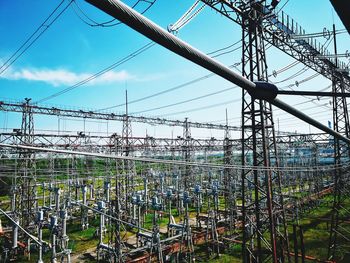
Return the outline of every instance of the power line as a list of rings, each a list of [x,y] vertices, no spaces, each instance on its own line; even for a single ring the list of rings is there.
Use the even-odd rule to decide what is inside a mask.
[[[317,106],[319,106],[326,107],[328,110],[332,110],[329,107],[329,106],[321,104],[320,106],[319,104],[315,102],[316,100],[308,96],[302,95],[302,97],[303,97],[311,100],[309,101]],[[319,90],[321,92],[326,90],[332,86],[333,85],[330,85],[328,86],[323,89]],[[294,89],[290,87],[290,89],[294,91]],[[318,101],[321,99],[317,98]],[[329,98],[325,98],[323,99],[327,99]]]
[[[315,109],[318,107],[313,106],[309,106],[311,107],[303,108],[302,111],[306,111]],[[313,113],[307,113],[310,114],[318,114],[322,113],[322,114],[326,112],[329,112],[329,110],[322,110],[324,111],[320,111]],[[290,119],[294,119],[294,117],[289,117],[291,118],[284,118],[283,121],[286,120]],[[276,115],[275,117],[283,116],[282,115],[281,113],[280,115]],[[285,115],[284,113],[283,115]]]
[[[288,77],[280,81],[274,82],[274,84],[279,84],[284,82],[295,78],[301,75],[310,69],[306,66],[304,67],[295,73],[294,73]]]
[[[212,55],[218,52],[223,51],[232,47],[233,47],[239,43],[243,42],[242,41],[241,39],[237,41],[232,44],[230,44],[230,45],[216,50],[211,52],[207,53],[207,55]],[[241,45],[240,48],[242,47]]]
[[[179,105],[197,100],[205,98],[222,93],[226,92],[234,89],[238,87],[236,86],[228,88],[218,91],[214,92],[200,96],[182,101],[166,105],[154,108],[149,109],[131,113],[133,115],[147,112],[157,110],[166,108]]]
[[[201,81],[217,75],[213,73],[209,73],[211,74],[208,74],[190,81],[184,83],[168,89],[150,95],[137,99],[129,101],[128,100],[128,104],[131,104],[146,100],[154,97],[168,93],[182,88]],[[125,106],[125,103],[121,103],[123,104],[120,104],[104,108],[96,110],[99,111],[103,111],[108,110],[119,107]],[[236,67],[236,64],[233,64],[228,67],[230,68]]]
[[[300,102],[292,105],[293,107],[302,105],[308,103],[316,103],[315,101],[319,99],[311,98],[306,101]],[[209,123],[222,123],[226,121],[226,119],[222,119],[220,120],[216,120],[208,122]],[[231,121],[233,120],[237,120],[241,118],[242,117],[236,117],[232,118],[227,119]],[[330,85],[326,87],[318,91],[324,91],[330,87],[332,86]],[[289,113],[284,112],[277,116],[287,115]],[[324,105],[318,105],[318,103],[315,107],[314,105],[313,108],[316,108],[316,106],[326,106]],[[303,109],[299,109],[302,111],[306,110],[308,108],[301,108]],[[274,110],[276,111],[280,111],[282,110],[278,108]],[[319,100],[327,100],[327,98],[322,98]],[[304,96],[305,98],[309,98],[310,97]],[[276,117],[276,115],[273,116]]]
[[[169,25],[168,30],[169,32],[173,32],[175,33],[177,32],[183,27],[187,24],[194,18],[204,9],[206,5],[204,4],[203,4],[196,10],[195,10],[197,6],[198,6],[200,1],[198,0],[187,10],[187,11],[184,15],[180,17],[181,18],[172,25]]]
[[[212,56],[212,58],[216,58],[223,55],[231,53],[233,53],[233,52],[238,50],[241,49],[242,46],[240,46],[231,50],[220,53],[216,55]]]
[[[101,26],[101,27],[107,22],[98,23],[93,19],[88,16],[80,7],[76,2],[77,1],[73,1],[74,3],[74,5],[72,5],[72,9],[78,18],[83,22],[88,25],[92,27],[97,26]],[[110,20],[106,22],[112,21],[113,20]],[[85,17],[86,19],[83,18]],[[91,22],[88,22],[89,21]]]
[[[60,3],[50,14],[44,21],[31,35],[5,62],[0,68],[0,75],[4,72],[21,56],[28,50],[51,25],[64,13],[74,0],[71,0],[53,19],[53,20],[46,25],[46,24],[53,16],[59,9],[65,1],[66,0],[62,0]]]
[[[205,110],[211,108],[217,107],[230,104],[233,103],[238,102],[242,99],[234,99],[236,100],[231,100],[214,104],[209,105],[201,107],[191,109],[177,112],[173,113],[158,115],[155,117],[162,117],[172,115],[170,116],[175,115],[182,114],[192,112],[203,110]]]
[[[72,5],[72,8],[74,12],[81,21],[86,24],[92,27],[97,27],[95,26],[102,27],[111,27],[116,26],[122,24],[120,21],[116,22],[115,23],[116,19],[112,19],[104,22],[98,22],[90,17],[77,3],[75,0],[72,1],[74,1],[74,5]],[[143,10],[139,13],[143,14],[149,10],[156,1],[157,0],[149,1],[142,0],[138,0],[131,6],[133,9],[137,7],[139,3],[143,2],[147,2],[148,6]]]
[[[296,61],[292,62],[291,64],[289,64],[286,66],[276,71],[275,70],[267,77],[275,76],[273,77],[277,77],[277,75],[285,71],[290,69],[300,63],[300,61]]]
[[[227,104],[240,101],[241,100],[232,100],[221,103],[219,103],[206,106],[187,110],[177,112],[168,114],[160,115],[156,117],[161,117],[171,115],[176,115],[186,113],[203,110],[216,107],[223,105],[227,105]],[[205,95],[179,102],[171,104],[145,110],[137,112],[132,113],[137,114],[165,108],[173,106],[182,104],[188,102],[206,97],[212,96],[218,94],[215,92],[213,93],[207,94]],[[319,75],[320,74],[316,73],[315,74],[308,77],[300,81],[299,83],[303,83],[312,79]],[[293,62],[289,68],[290,68],[296,64],[298,63]],[[218,92],[220,93],[225,91],[227,90],[221,91]],[[166,90],[167,93],[170,90]],[[329,86],[325,88],[326,90]],[[153,94],[152,96],[153,96],[157,94]],[[324,105],[320,105],[318,106],[322,106]],[[208,74],[211,75],[213,74]]]
[[[153,94],[145,97],[128,102],[130,104],[138,102],[158,96],[178,89],[195,83],[201,81],[210,77],[215,74],[209,74],[204,76],[177,86],[173,88],[168,89],[164,91]],[[166,105],[145,110],[131,113],[134,114],[138,114],[147,112],[166,108],[178,105],[197,100],[203,98],[215,95],[226,91],[233,88],[231,88],[212,93],[201,96],[186,100]],[[179,112],[172,113],[167,115],[173,115],[190,112],[206,109],[206,107],[202,107]],[[282,68],[279,72],[282,72],[293,67],[299,63],[299,61],[296,61]],[[108,110],[113,108],[120,107],[125,105],[125,103],[117,105],[97,110],[99,111]],[[228,48],[228,46],[209,53],[207,54],[212,54],[218,51]],[[240,63],[236,63],[228,67],[237,67]],[[216,104],[207,106],[210,108],[214,107],[219,104]],[[235,45],[241,41],[238,41],[233,44],[229,46],[230,47]],[[161,116],[166,116],[165,114]]]
[[[280,14],[278,13],[282,11],[284,7],[288,4],[289,0],[287,0],[283,5],[276,13],[276,15]]]
[[[91,76],[86,79],[79,82],[59,92],[55,93],[36,102],[36,103],[40,103],[61,95],[78,87],[88,82],[109,71],[117,66],[119,66],[120,61],[119,61],[115,63],[106,68]],[[129,56],[135,57],[137,55],[144,52],[145,51],[156,43],[150,42],[151,46],[147,47],[146,48],[147,45],[134,52],[138,54],[130,54]],[[100,23],[98,23],[92,19],[87,16],[80,7],[76,4],[75,0],[72,0],[77,8],[81,11],[81,13],[93,23],[96,25],[100,25]],[[122,105],[118,105],[98,110],[99,111],[106,110],[114,108],[121,106],[123,106],[126,104],[120,104]],[[145,12],[157,1],[155,0],[153,2],[145,1],[151,5],[143,11]],[[142,98],[141,100],[137,100],[129,102],[129,104],[132,103],[146,99],[147,98]],[[145,0],[140,0],[131,8],[133,8],[140,2]],[[80,19],[82,17],[80,16],[76,13],[77,14]],[[93,24],[87,23],[92,26]],[[127,61],[120,63],[122,64],[126,62]],[[159,95],[164,93],[160,92]],[[109,22],[105,22],[105,23],[109,23],[110,21]],[[214,75],[216,74],[212,74],[210,75]],[[125,57],[123,60],[126,59]]]
[[[162,95],[167,93],[184,87],[214,76],[216,75],[212,73],[207,75],[206,75],[185,83],[181,84],[169,89],[149,95],[135,100],[129,101],[128,104],[131,104],[146,100],[157,96]],[[230,48],[241,42],[241,40],[238,41],[228,46],[208,53],[208,55],[216,53],[216,52]],[[96,111],[103,111],[108,110],[119,107],[125,106],[125,103],[121,103],[123,104],[120,104],[104,108],[102,108]],[[241,63],[242,62],[238,62],[228,66],[230,68],[236,68],[236,70],[241,71],[237,68]],[[213,56],[213,58],[216,57],[229,53],[233,52],[235,50],[232,50]],[[271,45],[266,48],[267,49],[271,47]],[[241,48],[241,46],[237,48],[237,49]]]
[[[224,123],[226,120],[227,119],[220,119],[222,120],[218,120],[207,122],[209,123],[213,123],[224,124]],[[283,120],[281,121],[280,119],[280,123],[281,122],[293,120],[298,119],[299,118],[293,117],[289,117],[287,118],[283,118]],[[313,116],[316,114],[323,114],[327,112],[329,112],[329,110],[326,110],[315,113],[313,113],[307,114],[310,115],[312,114]],[[279,118],[283,116],[288,115],[288,113],[284,113],[284,112],[278,115],[274,115],[274,118]],[[310,110],[310,109],[314,109],[316,108],[314,105],[313,107],[303,108],[299,110],[303,111]],[[231,121],[238,120],[242,118],[240,117],[235,117],[233,118],[229,118],[228,120]],[[299,105],[302,104],[309,103],[309,101],[305,102],[304,102],[292,105],[293,106]],[[325,106],[323,105],[318,105],[321,106]]]
[[[276,171],[277,167],[266,167],[250,165],[245,165],[225,164],[225,168],[220,164],[204,162],[204,163],[182,161],[178,160],[156,159],[156,158],[128,156],[120,156],[108,154],[76,151],[56,149],[24,145],[15,145],[3,143],[0,143],[0,147],[7,148],[11,148],[31,150],[35,151],[51,153],[64,154],[69,155],[67,154],[75,155],[96,157],[106,159],[131,160],[148,163],[159,163],[177,165],[201,167],[209,167],[221,169],[226,168],[244,169],[248,169],[266,171],[273,170],[271,171]],[[331,170],[338,169],[342,167],[349,167],[350,163],[346,161],[346,163],[332,165],[322,166],[312,166],[308,167],[302,166],[290,166],[278,167],[278,170],[285,171],[309,171],[320,168],[325,169]]]
[[[179,85],[169,89],[159,92],[128,102],[128,104],[131,104],[146,100],[157,96],[162,95],[167,93],[184,87],[195,83],[200,81],[211,77],[217,75],[212,73],[193,80]],[[120,104],[104,108],[98,110],[96,111],[101,111],[108,110],[119,107],[125,106],[125,103],[121,103],[123,104]],[[218,51],[224,50],[233,46],[242,41],[240,40],[231,45],[211,52],[207,54],[213,54]],[[212,56],[213,58],[218,57],[222,55],[230,53],[242,47],[240,45],[239,47],[233,50],[232,50]],[[241,72],[237,67],[243,62],[238,62],[228,66],[230,68],[234,68],[240,72]],[[266,47],[266,50],[273,46],[271,45],[270,45]]]
[[[212,73],[196,79],[195,79],[185,83],[181,84],[169,89],[156,93],[134,100],[128,101],[128,104],[132,104],[135,103],[152,98],[160,95],[168,93],[175,90],[180,89],[187,86],[203,80],[211,77],[215,75],[215,74]],[[124,106],[125,106],[125,103],[121,103],[123,104],[120,104],[104,108],[96,110],[99,111],[103,111],[108,110],[119,107]]]
[[[98,72],[83,80],[61,91],[55,93],[49,96],[39,100],[34,103],[41,103],[48,100],[61,95],[65,93],[83,85],[95,79],[104,74],[121,65],[136,57],[155,45],[157,43],[151,42],[148,43],[125,57]]]
[[[141,48],[120,61],[113,64],[93,75],[67,88],[59,92],[55,93],[34,103],[40,103],[61,95],[74,89],[104,74],[118,66],[126,62],[132,58],[142,53],[148,49],[156,43],[151,42]],[[160,92],[138,99],[128,102],[130,104],[142,101],[151,98],[167,93],[172,91],[186,86],[202,80],[215,75],[212,73],[205,76],[186,83],[180,85],[170,89]],[[108,107],[97,110],[98,111],[110,110],[111,109],[123,106],[125,106],[125,103],[117,105]],[[217,51],[222,50],[226,49],[239,43],[242,40],[240,40],[227,47],[217,50]],[[230,51],[213,56],[213,57],[217,57],[232,52],[236,49]],[[242,63],[240,62],[229,66],[229,68],[236,67]],[[212,51],[211,54],[215,53],[216,51]],[[271,45],[267,47],[267,49],[271,47]],[[130,59],[126,59],[130,56]],[[240,48],[242,47],[237,47]]]
[[[303,39],[312,38],[323,37],[327,39],[327,40],[330,39],[333,34],[334,33],[330,31],[325,28],[324,29],[322,32],[311,33],[307,34],[300,34],[296,35],[296,34],[290,36],[294,39]],[[347,33],[347,31],[344,27],[344,29],[339,29],[334,32],[336,35],[341,34]]]

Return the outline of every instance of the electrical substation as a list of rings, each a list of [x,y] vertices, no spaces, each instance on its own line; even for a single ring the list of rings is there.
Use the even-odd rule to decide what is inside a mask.
[[[44,41],[46,30],[55,32],[55,25],[66,19],[67,12],[103,34],[117,34],[121,38],[142,37],[148,44],[124,57],[113,64],[63,89],[56,88],[45,97],[26,90],[23,99],[8,98],[6,82],[1,88],[0,111],[1,115],[0,144],[0,262],[247,262],[329,262],[350,262],[350,129],[347,99],[350,95],[349,54],[340,38],[346,38],[349,45],[350,22],[346,20],[350,15],[349,4],[325,0],[344,29],[332,25],[315,33],[309,33],[308,25],[299,25],[297,12],[287,15],[283,8],[300,0],[223,0],[179,1],[184,8],[173,16],[179,20],[165,27],[146,17],[160,15],[156,6],[169,0],[62,0],[49,12],[49,16],[16,52],[0,61],[0,83],[20,78],[13,72],[22,55],[35,49],[34,42]],[[143,53],[153,52],[156,46],[162,47],[162,54],[170,54],[206,71],[204,75],[185,81],[179,80],[174,88],[132,97],[128,89],[122,90],[121,113],[108,106],[91,108],[45,104],[90,82],[95,83],[116,68]],[[228,91],[217,85],[211,93],[194,98],[185,94],[198,82],[204,82],[213,77],[223,79],[236,87],[236,119],[230,122],[230,110],[223,108],[220,122],[213,121],[204,113],[221,104],[203,104],[195,111],[204,110],[202,121],[196,121],[184,108],[180,118],[143,113],[190,102]],[[217,43],[215,52],[205,52],[181,37],[181,32],[204,13],[209,12],[213,24],[216,18],[237,30],[236,42],[228,47]],[[182,101],[173,100],[164,106],[160,98],[156,104],[144,104],[138,113],[130,110],[132,104],[182,88]],[[327,109],[328,125],[303,109],[302,103],[308,103],[319,112]],[[290,63],[281,61],[282,67],[275,66],[276,58],[269,60],[270,48],[287,55]],[[325,89],[311,89],[306,82],[316,79],[331,84]],[[306,131],[296,126],[284,128],[282,118],[307,126]],[[88,127],[89,122],[107,125],[107,130],[102,133]],[[229,53],[238,50],[229,65],[218,57]],[[88,11],[98,13],[106,22],[96,22]],[[43,119],[55,125],[37,129]],[[69,121],[78,123],[79,129],[64,126]],[[80,93],[80,97],[88,96],[90,87]],[[286,111],[290,117],[273,117]],[[312,75],[300,77],[307,69]],[[30,81],[41,78],[37,73]],[[275,80],[284,73],[287,78]],[[297,103],[287,102],[292,96]],[[14,125],[6,125],[13,120]]]

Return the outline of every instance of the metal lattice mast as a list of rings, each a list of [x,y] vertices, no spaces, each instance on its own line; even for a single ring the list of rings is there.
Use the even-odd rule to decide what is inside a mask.
[[[108,213],[112,216],[117,219],[113,221],[108,221],[109,226],[110,226],[112,231],[108,237],[108,245],[114,248],[113,258],[114,262],[123,262],[122,245],[123,247],[121,236],[121,225],[120,221],[122,214],[121,206],[121,202],[123,202],[122,181],[124,166],[123,160],[119,159],[115,161],[115,181],[115,196],[113,200],[108,204]],[[114,133],[109,137],[110,152],[115,154],[119,156],[123,155],[122,138],[115,133]],[[111,164],[114,161],[110,160]],[[111,170],[111,176],[113,173]]]
[[[236,195],[236,191],[235,186],[237,178],[234,175],[232,168],[224,167],[224,185],[225,195],[224,193],[225,199],[225,211],[227,212],[226,219],[230,230],[230,234],[232,234],[235,227],[235,223],[237,218]],[[227,166],[233,165],[233,146],[232,141],[230,138],[230,133],[227,128],[224,135],[224,143],[223,147],[224,153],[224,165],[229,165]],[[226,112],[226,124],[228,127],[228,122],[227,109]]]
[[[111,237],[110,235],[109,238],[108,244],[112,245],[114,241],[114,252],[113,254],[114,262],[123,262],[122,245],[123,247],[121,236],[121,224],[119,220],[121,219],[122,215],[121,203],[123,202],[124,197],[122,184],[122,180],[124,168],[124,160],[120,159],[115,161],[115,198],[110,206],[109,211],[116,219],[116,220],[108,223],[112,225],[113,232]],[[123,151],[122,138],[115,133],[110,137],[110,143],[111,147],[110,151],[115,153],[117,155],[123,155]]]
[[[121,233],[121,225],[119,220],[121,219],[121,214],[120,197],[121,195],[120,190],[121,184],[116,176],[115,196],[114,212],[114,216],[116,220],[117,221],[113,222],[114,228],[114,235],[115,239],[114,250],[115,251],[114,256],[114,262],[123,262],[122,246]]]
[[[281,195],[280,182],[279,174],[268,170],[246,169],[242,171],[242,201],[243,235],[243,242],[242,249],[244,262],[262,262],[266,261],[279,262],[284,262],[284,248],[288,249],[288,240],[283,209],[283,199]],[[272,158],[277,165],[276,150],[276,145],[271,104],[259,99],[252,98],[246,91],[242,91],[242,166],[252,164],[253,166],[265,168],[271,167]],[[264,42],[262,36],[263,32],[262,27],[262,21],[264,17],[262,10],[265,5],[265,1],[251,1],[242,6],[242,70],[243,76],[252,81],[267,81],[267,69]],[[252,154],[252,163],[249,163],[249,158]]]
[[[183,160],[187,162],[190,162],[192,158],[191,139],[191,133],[190,126],[188,122],[188,118],[186,118],[184,123],[183,134],[183,141],[184,139],[182,152],[183,158]],[[189,183],[191,179],[192,171],[191,166],[186,165],[185,168],[183,181],[185,189],[188,189],[189,187]]]
[[[331,218],[331,224],[329,241],[328,254],[328,259],[335,259],[336,257],[339,228],[340,221],[339,214],[344,198],[344,191],[346,183],[344,169],[339,168],[334,171],[334,180],[333,203]],[[333,97],[333,116],[334,130],[344,135],[349,138],[350,132],[348,111],[347,106],[347,102],[345,97]],[[349,157],[349,147],[338,139],[334,138],[334,161],[336,166],[341,165],[341,163],[344,159]],[[342,75],[335,71],[333,75],[332,86],[332,91],[338,93],[345,92],[345,83]],[[333,25],[334,45],[335,55],[337,55],[337,47],[335,31],[335,25]],[[336,66],[338,63],[338,59],[336,59]]]
[[[19,191],[16,197],[16,210],[20,215],[20,224],[24,226],[29,226],[33,218],[34,210],[37,206],[36,193],[36,189],[35,182],[36,184],[35,173],[35,155],[33,151],[27,150],[20,150],[19,154],[20,168],[20,174],[16,181],[17,187],[15,188]],[[23,104],[23,108],[21,130],[21,144],[28,145],[34,145],[34,123],[33,114],[31,108],[29,104],[31,99],[25,98],[25,102]]]
[[[124,189],[126,205],[126,210],[129,216],[130,214],[131,216],[131,211],[132,207],[129,203],[131,199],[131,197],[134,191],[134,177],[136,176],[135,171],[135,166],[134,161],[130,160],[124,160],[124,171],[125,175],[124,180]],[[131,122],[128,113],[128,102],[127,89],[126,92],[126,110],[125,115],[123,120],[122,141],[123,142],[122,149],[123,153],[122,154],[127,157],[132,155],[132,141],[131,143],[130,139],[132,136],[132,131]]]

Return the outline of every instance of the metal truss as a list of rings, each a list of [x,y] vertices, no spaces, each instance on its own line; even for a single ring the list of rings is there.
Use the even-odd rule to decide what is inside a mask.
[[[187,162],[191,162],[192,161],[193,153],[191,136],[191,132],[190,127],[188,123],[188,119],[186,118],[184,123],[183,130],[183,136],[182,155],[182,159]],[[192,170],[191,166],[185,166],[184,169],[184,173],[183,182],[186,189],[188,189],[191,181],[192,179]]]
[[[332,58],[329,51],[328,51],[317,42],[309,38],[302,38],[302,35],[305,34],[305,30],[293,19],[282,11],[278,13],[278,10],[271,10],[265,1],[249,1],[252,2],[263,2],[256,11],[265,17],[262,21],[262,38],[269,43],[305,65],[309,67],[330,80],[333,80],[334,71],[335,72],[343,77],[348,89],[350,84],[349,69],[345,63],[339,61],[338,58]],[[242,26],[243,7],[247,1],[239,0],[200,0],[226,17]]]
[[[54,107],[47,107],[35,105],[27,105],[27,107],[30,107],[33,114],[51,115],[55,116],[66,117],[80,118],[87,119],[110,120],[115,121],[123,121],[125,118],[125,114],[107,113],[100,112],[96,111],[91,111],[80,109],[79,110],[73,109],[65,109]],[[161,125],[174,126],[183,127],[183,121],[179,120],[173,120],[161,118],[157,118],[137,116],[133,116],[129,115],[128,118],[130,122],[146,123],[152,125]],[[234,131],[239,131],[240,127],[216,124],[196,122],[192,122],[188,121],[188,125],[193,128],[210,129],[224,130],[228,129]],[[10,102],[0,101],[0,111],[17,112],[23,112],[24,107],[23,103],[17,102]]]
[[[311,38],[303,37],[305,30],[294,20],[282,11],[272,10],[266,3],[266,1],[259,1],[259,5],[257,1],[250,1],[256,4],[254,10],[264,17],[261,22],[261,38],[320,74],[327,78],[333,82],[333,93],[348,92],[350,88],[349,68],[346,64],[338,60],[337,55],[333,58],[325,48]],[[335,185],[333,209],[331,224],[331,230],[328,255],[330,259],[335,257],[339,219],[339,211],[343,197],[341,188],[344,184],[342,176],[343,171],[337,170],[334,176]],[[228,18],[242,26],[244,30],[248,30],[244,28],[244,6],[247,1],[237,0],[201,0],[205,3]],[[333,114],[334,130],[349,138],[349,121],[346,100],[347,98],[333,97]],[[341,160],[345,155],[349,157],[348,148],[338,140],[334,140],[335,161],[339,165]],[[255,12],[250,12],[247,16],[252,16]],[[331,137],[328,142],[332,142]]]
[[[337,255],[337,243],[340,230],[339,226],[341,223],[340,212],[344,199],[346,196],[345,192],[348,184],[346,177],[349,173],[345,170],[340,168],[334,171],[334,181],[333,204],[331,216],[330,237],[329,236],[328,257],[330,259],[336,259]],[[334,130],[348,137],[350,132],[348,111],[346,98],[333,97],[333,116]],[[341,165],[342,162],[350,157],[349,152],[349,146],[334,138],[334,155],[335,165]],[[334,76],[333,83],[333,92],[345,92],[344,80],[339,76]]]
[[[34,133],[32,136],[32,146],[43,147],[49,147],[57,149],[66,149],[95,152],[107,152],[117,153],[117,149],[121,149],[122,145],[126,144],[125,140],[121,135],[113,134],[109,136],[97,136],[83,133],[73,134],[54,134]],[[180,153],[183,149],[185,142],[184,137],[170,138],[158,138],[150,136],[142,137],[137,137],[133,136],[128,138],[130,151],[137,152],[143,152],[145,156],[152,154],[153,155],[172,152],[176,152]],[[281,148],[300,146],[308,146],[313,143],[318,147],[332,147],[335,138],[324,133],[316,133],[313,134],[276,135],[276,144]],[[227,147],[227,152],[241,150],[241,139],[229,139],[231,138],[218,139],[213,137],[208,139],[201,139],[190,137],[191,149],[195,152],[214,151],[222,151],[223,147]],[[20,129],[13,132],[0,133],[0,143],[17,144],[26,144],[21,133]],[[230,157],[226,157],[227,161],[229,161]],[[226,154],[230,156],[231,152]]]
[[[243,237],[242,250],[244,262],[285,262],[285,254],[289,256],[289,246],[281,188],[280,173],[276,172],[245,169],[242,172],[242,211]],[[273,160],[278,168],[277,149],[271,104],[260,99],[256,99],[246,91],[243,91],[242,108],[242,165],[248,165],[250,155],[252,155],[252,165],[256,167],[270,167]],[[245,5],[242,10],[242,70],[243,76],[252,81],[268,81],[267,76],[267,69],[262,26],[262,22],[264,19],[264,14],[258,11],[264,6],[265,0],[260,3],[250,3]],[[251,126],[251,130],[247,128]]]
[[[13,184],[16,195],[15,204],[16,209],[15,210],[21,220],[21,224],[27,228],[32,222],[34,213],[37,206],[35,168],[35,152],[28,150],[19,150],[19,173],[17,177],[15,174],[15,178]],[[33,139],[34,130],[34,126],[33,113],[29,105],[30,99],[26,99],[23,105],[22,119],[21,130],[21,144],[32,145],[34,141]]]
[[[128,215],[130,216],[131,214],[131,207],[130,205],[131,195],[134,191],[134,178],[136,173],[135,168],[135,164],[133,160],[125,160],[123,161],[124,171],[124,192],[126,203],[126,210]],[[132,129],[130,116],[128,115],[127,92],[126,95],[126,113],[123,119],[122,139],[122,156],[126,156],[127,157],[132,156],[133,152],[131,150],[132,143],[128,139],[132,137]]]

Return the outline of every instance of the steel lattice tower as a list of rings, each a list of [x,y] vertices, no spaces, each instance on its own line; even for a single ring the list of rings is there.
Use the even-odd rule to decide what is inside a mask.
[[[237,217],[236,194],[236,189],[235,189],[237,178],[233,171],[232,167],[224,167],[224,183],[225,195],[224,193],[225,199],[225,210],[227,213],[226,217],[230,230],[230,234],[232,234],[234,229],[235,229],[235,225]],[[223,147],[224,153],[224,165],[230,166],[234,164],[233,161],[233,148],[232,141],[230,138],[230,134],[227,128],[224,135],[224,143]],[[226,112],[226,123],[227,121],[227,110]]]
[[[341,168],[334,170],[334,181],[333,204],[332,208],[330,232],[328,252],[328,259],[335,259],[337,250],[337,241],[340,221],[339,214],[345,195],[344,191],[346,183],[345,176],[346,171]],[[333,97],[332,103],[333,105],[333,116],[334,130],[349,138],[350,132],[348,111],[347,106],[347,102],[345,97]],[[336,166],[339,166],[344,159],[349,157],[349,147],[338,139],[334,138],[334,161]],[[332,91],[336,93],[343,93],[347,91],[345,88],[345,83],[342,75],[334,71],[332,83]],[[335,32],[335,27],[333,24],[334,45],[335,55],[337,55],[337,48]],[[336,64],[338,64],[338,59],[336,59]]]
[[[272,166],[271,160],[278,166],[275,135],[271,104],[259,99],[250,96],[247,92],[243,90],[242,95],[242,166],[251,165],[265,169],[246,169],[242,170],[242,207],[243,229],[243,240],[242,249],[244,262],[285,262],[285,252],[289,253],[288,239],[283,204],[280,181],[280,174],[266,169]],[[243,76],[252,81],[268,81],[264,42],[262,38],[262,21],[265,15],[263,9],[266,5],[265,1],[251,1],[242,5],[242,70]],[[248,161],[252,154],[252,162]]]
[[[185,162],[189,162],[192,161],[193,155],[192,157],[191,137],[191,131],[190,126],[188,122],[188,118],[186,118],[184,122],[183,133],[183,140],[182,153],[182,157]],[[183,183],[186,190],[187,188],[188,190],[192,177],[192,170],[191,166],[187,165],[186,164],[184,171]]]
[[[19,167],[20,174],[17,178],[15,183],[17,190],[15,210],[18,215],[20,215],[20,224],[24,226],[29,226],[33,218],[34,211],[37,207],[36,187],[35,185],[36,181],[35,174],[35,155],[33,151],[27,150],[20,150],[19,155]],[[23,108],[21,130],[21,139],[20,144],[27,145],[34,145],[34,122],[32,110],[30,103],[31,99],[25,98],[25,103],[24,101]]]
[[[110,245],[114,244],[113,262],[123,262],[123,255],[122,250],[123,244],[121,238],[121,232],[120,234],[121,225],[120,221],[122,213],[121,208],[121,202],[123,201],[122,194],[122,183],[121,179],[123,174],[124,164],[123,160],[119,159],[115,161],[115,197],[111,204],[109,208],[109,213],[117,220],[110,221],[112,227],[113,232],[108,243]],[[110,146],[110,152],[120,156],[123,155],[122,138],[115,133],[111,135],[109,142]]]
[[[134,191],[134,178],[136,175],[135,170],[135,166],[134,161],[130,160],[123,160],[124,164],[124,169],[125,177],[124,188],[127,214],[130,216],[132,207],[128,204]],[[130,119],[128,113],[128,103],[127,90],[126,93],[126,112],[125,116],[123,120],[122,141],[122,154],[127,157],[131,155],[132,155],[132,148],[131,150],[132,142],[131,143],[130,139],[132,136],[132,128]]]

